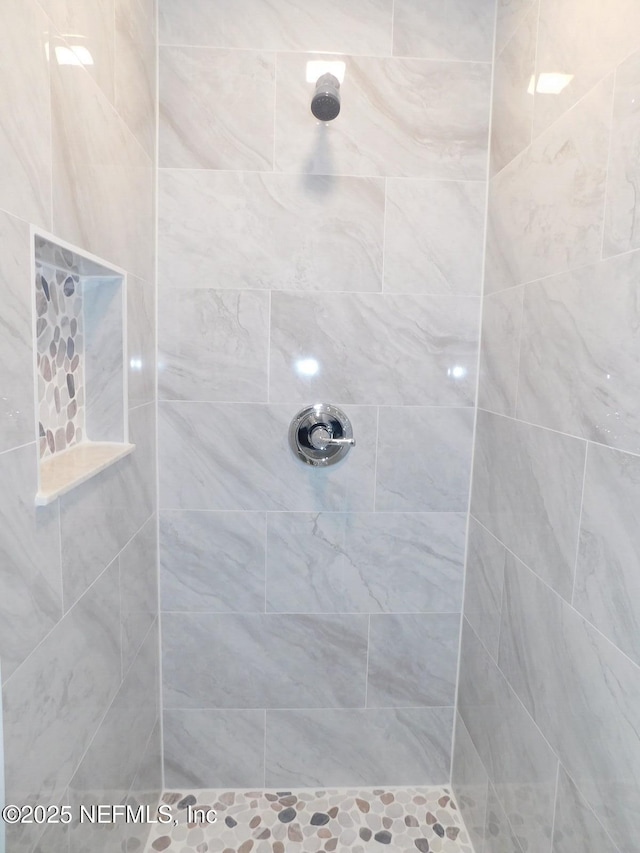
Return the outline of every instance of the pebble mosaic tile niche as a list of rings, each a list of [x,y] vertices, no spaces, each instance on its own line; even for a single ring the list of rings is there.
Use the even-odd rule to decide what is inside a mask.
[[[35,281],[34,318],[38,453],[40,462],[40,487],[35,503],[44,505],[133,450],[128,443],[127,426],[124,320],[125,277],[123,273],[36,233],[34,237],[35,263]]]
[[[418,788],[302,790],[292,791],[224,791],[200,790],[163,793],[161,805],[170,806],[175,825],[157,824],[153,826],[145,853],[319,853],[382,853],[386,850],[410,853],[473,853],[473,849],[459,811],[449,789],[441,787]],[[216,818],[212,824],[198,819],[198,809],[215,810]]]

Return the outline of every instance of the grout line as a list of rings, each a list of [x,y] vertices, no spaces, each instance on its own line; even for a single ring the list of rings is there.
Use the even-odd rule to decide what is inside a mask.
[[[607,162],[605,172],[603,200],[603,207],[600,261],[606,260],[605,255],[605,242],[607,234],[607,219],[608,203],[610,191],[609,176],[613,144],[613,134],[616,94],[619,65],[613,72],[613,81],[611,99],[611,107],[609,115]]]
[[[376,503],[377,505],[377,475],[379,452],[379,444],[380,430],[379,426],[380,414],[380,407],[377,407],[376,412],[376,424],[375,449],[373,479],[373,502],[371,514],[377,514]]]
[[[268,717],[267,710],[265,707],[264,711],[264,737],[263,742],[264,746],[263,757],[263,783],[265,788],[267,787],[266,783],[267,769],[267,733]]]
[[[359,617],[386,617],[409,616],[461,616],[461,611],[338,611],[268,611],[264,612],[259,610],[251,611],[184,610],[161,610],[164,615],[179,616],[246,616],[261,617],[265,616],[276,617],[284,616],[289,617],[305,617],[309,616],[328,617],[340,616]]]
[[[524,333],[525,304],[526,296],[526,285],[523,285],[521,295],[522,303],[520,307],[520,322],[518,334],[518,352],[516,368],[516,379],[515,392],[513,406],[513,417],[517,419],[518,403],[520,388],[520,370],[522,357],[522,353]]]
[[[556,773],[554,802],[551,826],[550,843],[549,853],[553,853],[555,844],[554,841],[556,820],[558,800],[558,796],[560,773],[561,763],[558,758]]]
[[[573,608],[577,610],[574,604],[577,575],[580,552],[580,543],[584,502],[589,448],[589,442],[587,442],[585,450],[585,457],[583,469],[582,488],[581,493],[577,532],[576,551],[573,569],[572,585],[571,596],[568,602]]]
[[[342,713],[361,712],[370,712],[383,710],[394,711],[398,710],[411,711],[442,710],[440,709],[454,710],[454,706],[450,704],[446,705],[411,705],[375,706],[365,707],[361,705],[353,706],[335,706],[323,707],[319,706],[271,707],[265,710],[269,712],[303,713],[312,712],[337,712]],[[205,711],[219,713],[253,712],[264,711],[262,707],[255,707],[249,708],[209,706],[199,707],[190,707],[172,706],[166,708],[167,711],[185,713]]]
[[[370,643],[371,627],[371,614],[368,615],[367,632],[367,649],[365,667],[365,686],[364,707],[365,711],[368,707],[368,688],[369,666]]]

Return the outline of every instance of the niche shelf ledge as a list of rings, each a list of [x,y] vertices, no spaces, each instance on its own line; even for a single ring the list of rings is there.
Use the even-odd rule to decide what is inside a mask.
[[[126,443],[85,441],[40,462],[40,484],[35,500],[36,506],[46,506],[75,487],[86,481],[133,452],[135,445]]]

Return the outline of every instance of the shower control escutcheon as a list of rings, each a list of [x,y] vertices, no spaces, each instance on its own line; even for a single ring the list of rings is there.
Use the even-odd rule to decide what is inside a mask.
[[[328,404],[319,403],[312,406],[308,406],[299,411],[292,420],[289,430],[289,443],[295,455],[305,463],[314,466],[326,466],[334,464],[344,458],[355,443],[351,423],[345,413],[336,407]]]

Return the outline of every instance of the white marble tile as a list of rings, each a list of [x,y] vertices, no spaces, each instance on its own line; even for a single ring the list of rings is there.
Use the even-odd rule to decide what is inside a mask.
[[[334,294],[329,298],[319,294],[273,293],[271,298],[270,399],[279,402],[308,398],[329,399],[357,404],[461,406],[472,405],[475,393],[475,370],[477,361],[479,300],[466,297],[370,294]],[[309,362],[315,362],[316,371],[304,369]]]
[[[640,251],[612,259],[526,287],[525,293],[517,408],[519,418],[632,452],[640,453],[640,375],[638,369],[637,323],[638,305],[637,283],[640,272]]]
[[[640,744],[637,709],[640,702],[640,669],[583,620],[580,616],[516,560],[511,559],[507,565],[499,660],[501,668],[553,748],[568,772],[616,845],[622,850],[632,850],[637,844],[640,821],[637,804],[640,793]]]
[[[221,6],[202,0],[192,0],[186,7],[181,0],[159,0],[160,44],[191,44],[221,47],[278,50],[332,51],[353,54],[388,54],[391,47],[392,13],[392,0],[361,0],[356,9],[348,0],[327,0],[319,6],[314,0],[288,0],[284,3],[264,2],[257,4],[251,0],[237,0],[232,5]]]
[[[471,509],[476,518],[554,589],[568,600],[571,596],[576,553],[586,445],[583,441],[479,410],[474,462],[474,481]]]
[[[160,518],[160,568],[162,609],[166,611],[265,612],[265,551],[266,521],[264,513],[234,512],[211,513],[200,511],[164,511]]]
[[[155,36],[155,0],[115,0],[115,45],[114,49],[115,65],[115,107],[150,158],[155,158],[156,43]]]
[[[483,851],[489,780],[487,773],[461,717],[456,713],[453,757],[452,764],[452,784],[454,795],[473,845],[476,851]]]
[[[540,18],[536,67],[538,73],[560,73],[573,75],[571,81],[560,93],[536,98],[534,132],[538,134],[575,104],[633,51],[638,49],[638,31],[640,27],[640,8],[634,0],[592,0],[587,5],[579,0],[566,0],[562,4],[551,0],[540,0]],[[611,114],[607,111],[607,121]]]
[[[504,571],[506,552],[504,546],[472,517],[469,521],[469,528],[467,550],[464,611],[465,617],[490,654],[497,660]]]
[[[373,505],[376,424],[374,408],[346,406],[345,411],[352,423],[357,444],[345,459],[333,466],[320,469],[305,465],[295,457],[287,442],[289,425],[299,405],[222,404],[206,403],[162,403],[160,407],[160,505],[165,509],[341,511],[372,511]]]
[[[277,68],[276,117],[276,167],[278,171],[299,173],[402,176],[465,180],[485,180],[486,174],[490,65],[485,63],[466,63],[397,58],[279,54]],[[342,109],[339,118],[328,124],[319,123],[311,114],[309,105],[315,84],[306,82],[306,64],[310,59],[343,60],[346,64],[344,81],[341,86]]]
[[[264,766],[265,712],[261,710],[166,710],[163,716],[165,783],[168,788],[214,788],[218,787],[259,788],[264,784]]]
[[[3,485],[0,495],[0,600],[0,655],[2,659],[2,678],[6,680],[55,625],[62,615],[62,587],[60,565],[60,537],[57,505],[36,509],[34,500],[37,487],[37,446],[33,444],[0,455],[0,481]]]
[[[459,711],[481,759],[488,772],[490,780],[509,820],[513,834],[522,850],[544,853],[549,850],[553,815],[558,759],[510,686],[466,621],[463,630],[459,694]]]
[[[0,362],[4,367],[0,397],[0,452],[34,441],[36,436],[34,420],[33,356],[31,302],[31,290],[34,284],[31,280],[30,248],[29,229],[25,223],[0,211],[0,301],[2,308],[0,315]]]
[[[154,514],[125,547],[119,556],[120,576],[122,661],[124,674],[129,669],[158,614],[158,564],[157,519]]]
[[[267,713],[266,763],[266,786],[293,786],[441,784],[449,780],[453,708],[414,708],[410,709],[365,709],[271,711]]]
[[[465,515],[461,513],[296,513],[269,513],[267,517],[267,610],[278,612],[457,612],[461,605],[465,526]]]
[[[5,683],[3,688],[6,800],[22,804],[59,803],[77,765],[93,737],[120,684],[120,628],[117,566],[114,562],[73,610],[62,619],[39,647]],[[25,849],[21,844],[25,824],[16,830],[16,850]]]
[[[460,623],[460,614],[408,614],[378,614],[370,617],[368,664],[367,671],[367,708],[398,707],[452,706],[455,702]]]
[[[156,338],[155,334],[156,314],[156,295],[154,285],[129,275],[127,281],[127,311],[128,399],[130,409],[151,402],[155,399],[156,389]]]
[[[208,49],[200,47],[162,47],[159,52],[159,165],[163,167],[217,169],[271,170],[273,166],[273,118],[275,91],[275,55],[249,51]]]
[[[524,19],[530,12],[532,8],[536,8],[536,14],[539,4],[539,0],[497,0],[496,19],[496,54],[500,53],[508,42]]]
[[[534,104],[534,92],[531,88],[531,82],[535,75],[535,62],[537,39],[538,10],[536,2],[524,17],[513,35],[495,60],[491,131],[491,173],[496,174],[531,143],[532,135]]]
[[[481,345],[479,370],[478,403],[480,407],[501,414],[515,416],[515,410],[517,393],[524,291],[524,287],[517,287],[486,296],[483,302]]]
[[[388,179],[386,193],[385,250],[384,291],[400,293],[451,293],[461,295],[479,295],[481,290],[484,241],[485,200],[486,188],[484,182],[430,181],[406,179]]]
[[[554,826],[553,853],[573,853],[577,848],[583,853],[622,853],[607,834],[565,770],[560,767]]]
[[[159,282],[161,287],[214,287],[220,289],[262,288],[267,289],[377,291],[381,290],[384,205],[384,186],[381,180],[320,176],[161,170],[159,187]]]
[[[3,5],[3,24],[0,39],[0,99],[3,105],[0,127],[0,161],[3,165],[3,175],[0,184],[0,207],[27,221],[47,228],[51,227],[51,143],[49,131],[43,132],[50,120],[49,67],[44,47],[50,40],[48,20],[36,0],[7,0]]]
[[[365,695],[368,618],[363,615],[320,615],[163,613],[162,624],[164,708],[315,708],[363,707]]]
[[[376,483],[376,511],[442,512],[466,512],[468,503],[473,425],[473,409],[459,408],[382,407],[379,414],[378,457]]]
[[[640,537],[637,520],[640,509],[640,461],[638,457],[590,444],[588,453],[573,604],[583,615],[624,652],[640,665],[640,578],[637,568],[640,563]]]
[[[60,237],[128,270],[148,281],[152,281],[153,233],[153,171],[151,162],[133,135],[81,65],[53,65],[51,71],[52,81],[53,143],[53,229]]]
[[[490,194],[485,293],[491,292],[577,267],[599,259],[601,250],[610,118],[613,78],[609,77],[593,89],[583,100],[506,167],[494,178]]]
[[[614,97],[607,185],[604,248],[605,256],[640,248],[640,211],[638,207],[638,192],[640,188],[640,167],[638,163],[638,152],[640,145],[640,52],[636,52],[617,68],[615,78]]]
[[[393,53],[397,55],[437,59],[491,62],[492,57],[495,5],[494,0],[453,0],[445,5],[436,0],[394,0]]]
[[[158,394],[160,399],[208,401],[216,400],[261,402],[267,400],[270,297],[267,292],[247,291],[222,291],[211,289],[173,289],[163,288],[159,298],[158,325]]]

